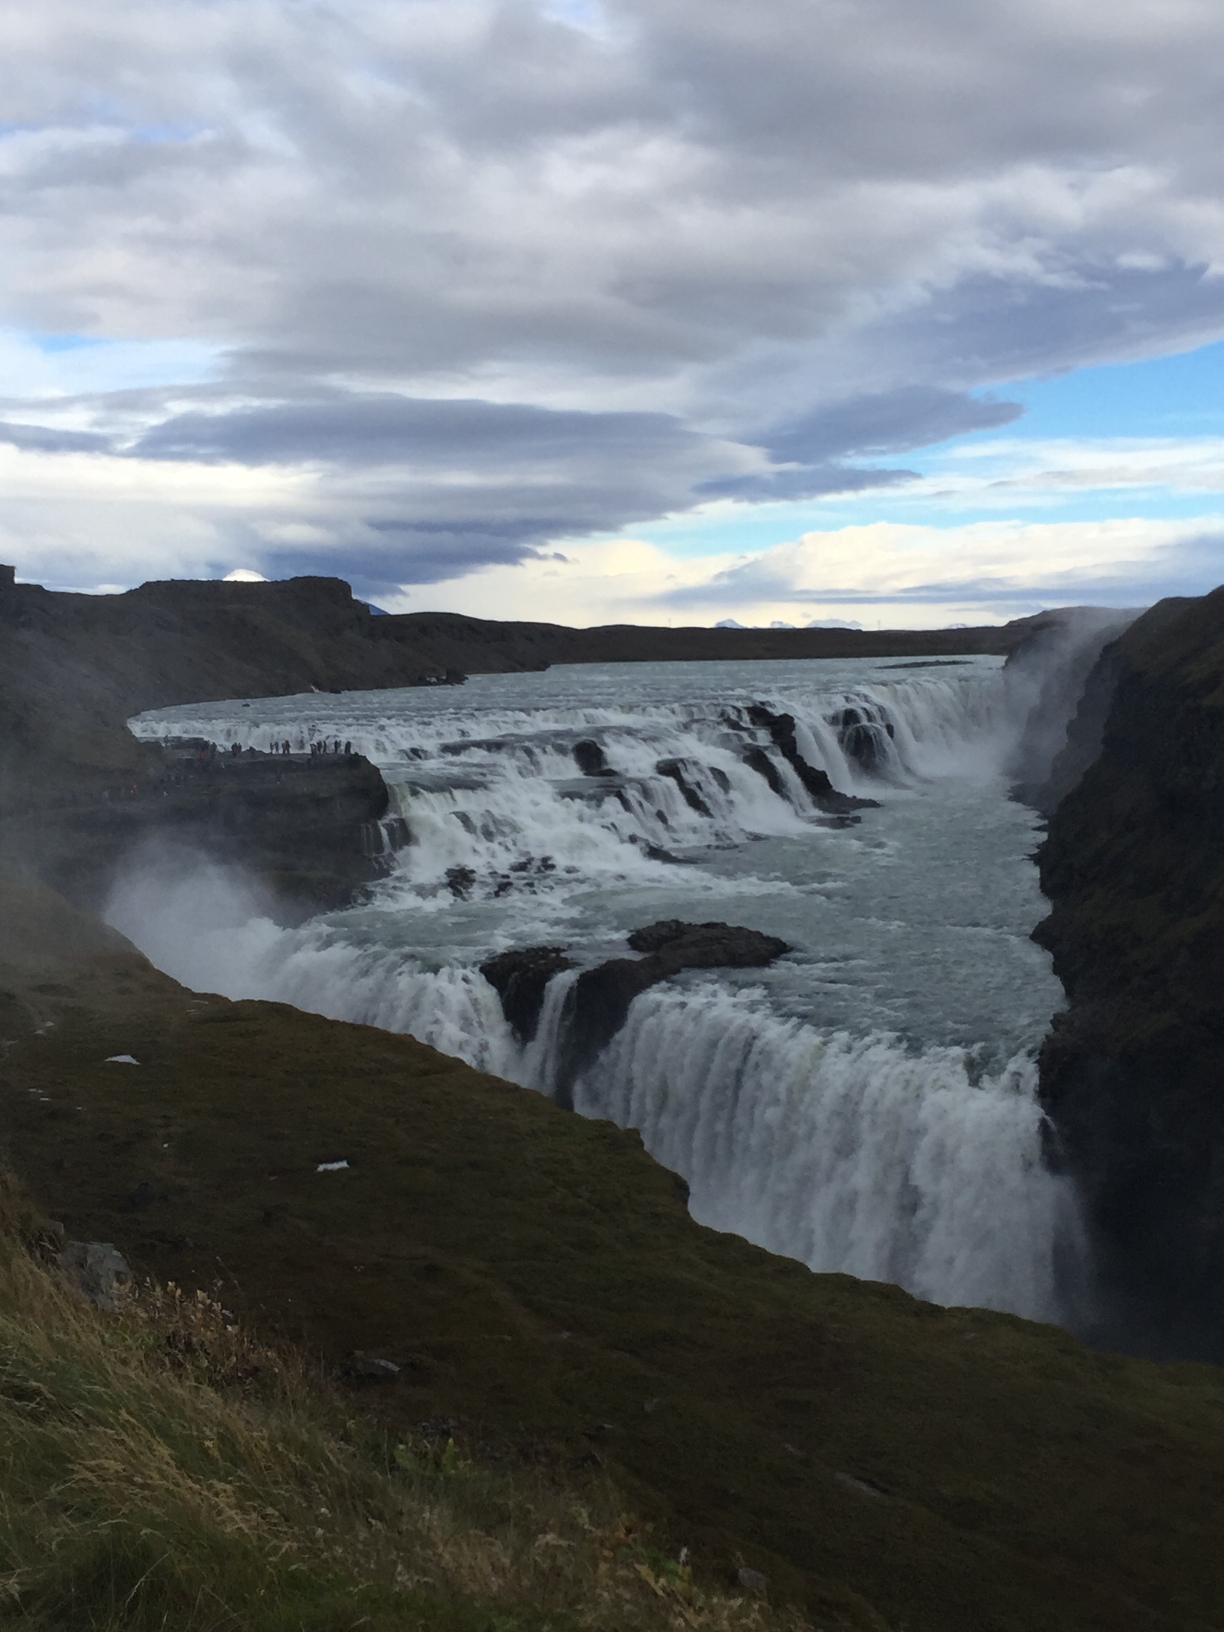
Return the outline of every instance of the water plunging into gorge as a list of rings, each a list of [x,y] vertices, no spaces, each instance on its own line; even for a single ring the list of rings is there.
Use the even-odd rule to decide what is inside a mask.
[[[1027,937],[1044,910],[1031,861],[1036,818],[1008,797],[1007,763],[1036,691],[1033,676],[986,657],[946,666],[863,660],[565,667],[538,674],[476,677],[464,687],[277,698],[161,710],[132,722],[141,737],[204,737],[226,748],[347,743],[380,765],[393,801],[380,835],[390,870],[367,904],[286,930],[271,920],[236,871],[168,856],[134,857],[112,900],[109,919],[172,975],[197,988],[287,1001],[329,1015],[402,1030],[527,1087],[555,1091],[571,1012],[567,997],[581,970],[626,954],[625,934],[660,919],[721,920],[781,937],[791,950],[767,968],[692,970],[635,997],[623,1026],[569,1086],[576,1110],[640,1129],[649,1151],[688,1181],[694,1217],[822,1269],[896,1282],[933,1301],[987,1305],[1038,1318],[1074,1320],[1085,1268],[1075,1201],[1066,1181],[1045,1167],[1033,1053],[1062,997],[1046,956]],[[543,945],[562,947],[572,965],[548,983],[533,1037],[517,1037],[479,966],[501,950]],[[851,812],[820,794],[821,771],[838,792],[880,802]]]

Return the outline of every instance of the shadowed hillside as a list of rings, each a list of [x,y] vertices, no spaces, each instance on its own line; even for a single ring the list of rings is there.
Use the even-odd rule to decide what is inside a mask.
[[[1162,1352],[1224,1355],[1224,880],[1224,589],[1203,598],[1160,602],[1103,653],[1091,677],[1055,778],[1071,788],[1055,811],[1039,856],[1042,884],[1054,907],[1034,937],[1051,951],[1071,1006],[1056,1021],[1042,1053],[1042,1095],[1060,1134],[1059,1156],[1073,1171],[1087,1200],[1111,1302],[1106,1314],[1107,1336]]]

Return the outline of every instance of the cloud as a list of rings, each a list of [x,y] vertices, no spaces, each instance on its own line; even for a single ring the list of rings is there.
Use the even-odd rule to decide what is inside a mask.
[[[26,367],[0,439],[33,455],[153,466],[279,468],[302,478],[293,506],[191,513],[235,547],[263,539],[259,570],[339,570],[383,583],[436,581],[718,499],[773,502],[912,485],[915,449],[1006,424],[1017,409],[987,394],[1007,379],[1197,343],[1224,334],[1224,148],[1217,75],[1224,23],[1218,8],[1127,0],[972,6],[965,0],[853,0],[836,7],[792,0],[610,0],[579,6],[521,0],[349,0],[344,6],[256,0],[244,7],[159,0],[48,0],[0,18],[8,122],[0,132],[0,321],[12,331],[70,337],[75,368]],[[84,391],[70,421],[41,411],[67,379]]]
[[[719,570],[704,579],[667,589],[660,598],[671,609],[819,607],[889,605],[1002,608],[1033,603],[1095,600],[1110,604],[1140,604],[1170,593],[1200,593],[1215,582],[1224,563],[1224,514],[1176,521],[1154,521],[1132,518],[1088,522],[976,521],[948,528],[881,522],[812,533]]]
[[[817,466],[774,469],[739,476],[719,478],[702,484],[698,490],[701,496],[777,502],[890,487],[918,480],[919,472],[901,469],[863,469],[829,464]]]
[[[933,627],[1000,622],[1055,604],[1145,605],[1167,594],[1200,594],[1219,580],[1224,550],[1223,512],[1174,522],[1131,519],[1108,522],[974,522],[948,528],[877,523],[812,532],[753,558],[727,556],[678,560],[645,540],[579,541],[567,546],[565,563],[531,559],[514,566],[493,565],[395,598],[391,610],[403,611],[432,606],[488,617],[540,619],[582,626],[613,622],[768,627],[772,622],[833,627]]]
[[[130,450],[135,456],[258,464],[314,462],[462,468],[474,459],[505,465],[531,461],[533,469],[592,451],[597,446],[634,459],[665,446],[674,458],[692,450],[701,439],[669,415],[636,413],[595,414],[477,400],[411,398],[386,393],[338,396],[326,402],[295,402],[212,413],[196,412],[171,416],[146,433]]]
[[[20,449],[39,452],[109,452],[111,447],[110,439],[98,433],[77,431],[46,426],[0,422],[0,441]]]
[[[878,457],[909,451],[971,432],[1001,427],[1018,419],[1023,411],[1017,403],[973,398],[967,394],[924,385],[910,385],[879,393],[872,393],[824,404],[774,427],[761,439],[775,459],[813,463],[848,457]]]

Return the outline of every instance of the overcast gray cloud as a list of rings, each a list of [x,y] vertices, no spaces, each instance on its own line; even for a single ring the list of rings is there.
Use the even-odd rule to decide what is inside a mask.
[[[917,478],[916,472],[900,469],[854,467],[838,461],[895,455],[973,431],[994,428],[1013,422],[1023,412],[1016,403],[974,398],[966,394],[924,385],[912,385],[827,403],[766,428],[754,439],[769,453],[775,468],[734,477],[721,477],[701,485],[703,494],[751,499],[801,498],[897,485]]]
[[[337,396],[322,402],[297,402],[222,412],[192,412],[168,417],[139,438],[129,450],[133,456],[252,463],[320,461],[347,464],[463,466],[475,461],[548,466],[588,455],[596,445],[623,457],[638,458],[662,446],[680,459],[706,440],[685,429],[672,415],[636,413],[586,413],[464,399],[416,399],[387,393]]]
[[[299,497],[294,524],[317,531],[289,547],[253,525],[254,565],[314,564],[394,582],[429,581],[451,568],[526,558],[555,539],[618,528],[712,498],[779,499],[906,482],[898,457],[944,438],[1005,423],[1016,410],[988,394],[1007,378],[1195,343],[1224,334],[1224,13],[1210,0],[605,0],[569,5],[514,0],[48,0],[1,15],[0,318],[13,329],[215,347],[217,388],[83,400],[57,417],[47,395],[10,405],[0,441],[34,453],[113,451],[123,460],[318,466],[316,498]]]
[[[25,450],[41,452],[109,452],[112,448],[111,439],[101,433],[76,431],[47,426],[0,422],[0,442]]]

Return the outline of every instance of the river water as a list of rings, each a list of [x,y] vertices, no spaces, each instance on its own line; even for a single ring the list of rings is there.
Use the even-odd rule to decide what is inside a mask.
[[[142,715],[131,726],[142,737],[204,736],[224,747],[347,743],[379,764],[392,793],[390,872],[365,905],[290,929],[279,927],[235,870],[139,858],[119,882],[108,917],[164,969],[194,988],[283,1000],[330,1015],[404,1031],[530,1088],[553,1088],[572,972],[551,982],[535,1040],[520,1047],[478,965],[493,952],[545,943],[564,947],[581,967],[626,954],[625,933],[657,919],[722,920],[779,935],[793,949],[768,969],[692,971],[635,999],[623,1028],[573,1087],[577,1110],[641,1129],[648,1150],[689,1181],[693,1216],[821,1269],[894,1282],[938,1303],[983,1305],[1074,1324],[1086,1274],[1075,1196],[1043,1163],[1034,1053],[1062,991],[1029,933],[1045,909],[1031,860],[1036,819],[1008,796],[1006,767],[1033,696],[1033,680],[982,656],[949,665],[867,660],[565,666],[540,674],[474,677],[463,686],[201,704]],[[880,801],[848,823],[821,813],[753,708],[793,715],[798,752],[840,790]],[[593,745],[603,752],[606,775],[584,775]]]

